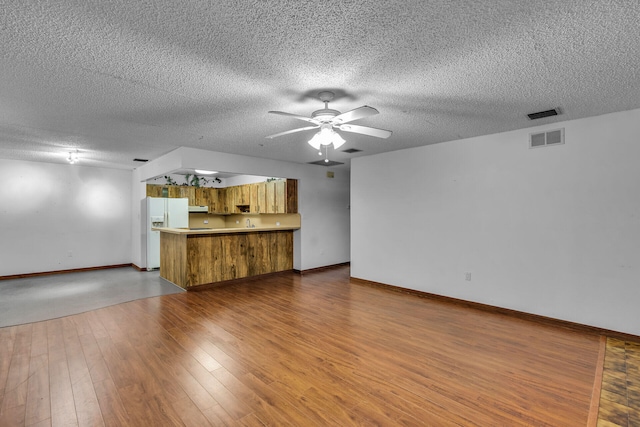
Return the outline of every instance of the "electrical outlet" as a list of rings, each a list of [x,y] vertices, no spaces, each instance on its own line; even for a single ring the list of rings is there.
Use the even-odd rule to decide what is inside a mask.
[[[208,220],[204,220],[204,224],[208,224],[210,222]]]
[[[466,273],[465,274],[465,280],[467,281],[471,281],[471,274],[472,273],[468,272]]]

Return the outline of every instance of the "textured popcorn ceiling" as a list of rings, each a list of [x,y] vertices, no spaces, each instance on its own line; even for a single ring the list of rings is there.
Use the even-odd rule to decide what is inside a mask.
[[[354,157],[640,107],[640,3],[636,0],[570,0],[548,1],[516,0],[456,1],[320,1],[99,0],[19,0],[3,5],[0,15],[0,158],[63,162],[70,148],[78,149],[85,165],[130,169],[138,166],[133,157],[152,159],[181,146],[298,162],[318,161],[318,154],[306,143],[313,130],[267,141],[265,136],[308,124],[291,118],[266,114],[271,109],[306,115],[324,106],[316,97],[319,90],[335,90],[338,99],[329,106],[344,112],[366,104],[378,108],[380,114],[354,123],[393,130],[393,135],[388,141],[344,132],[345,149],[356,148],[364,151],[354,154],[329,151],[330,159],[345,162]],[[525,114],[560,106],[563,115],[531,122]]]

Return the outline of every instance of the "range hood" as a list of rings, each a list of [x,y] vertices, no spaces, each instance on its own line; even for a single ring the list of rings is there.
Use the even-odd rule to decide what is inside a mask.
[[[208,213],[208,206],[188,206],[188,211],[191,213]]]

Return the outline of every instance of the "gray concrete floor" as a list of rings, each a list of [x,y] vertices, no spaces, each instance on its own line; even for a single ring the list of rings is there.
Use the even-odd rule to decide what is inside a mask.
[[[10,326],[41,321],[80,313],[133,300],[175,293],[184,292],[184,290],[159,277],[159,271],[141,272],[130,267],[41,276],[0,281],[0,327]]]

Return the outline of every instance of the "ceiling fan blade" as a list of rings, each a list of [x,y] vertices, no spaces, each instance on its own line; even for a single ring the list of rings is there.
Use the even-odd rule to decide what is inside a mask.
[[[381,129],[363,126],[348,124],[344,124],[336,127],[341,130],[348,132],[357,133],[384,139],[388,138],[392,135],[392,131]]]
[[[299,115],[295,114],[278,111],[267,111],[269,112],[267,113],[280,115],[287,116],[312,123],[319,125],[321,123],[316,120],[312,118]]]
[[[332,122],[335,124],[340,124],[349,122],[374,115],[380,113],[375,108],[367,106],[364,106],[348,111],[337,116],[333,118]]]
[[[319,128],[319,126],[309,126],[307,127],[299,128],[271,135],[265,137],[268,139],[273,139],[273,138],[285,135],[302,131],[314,129]]]

